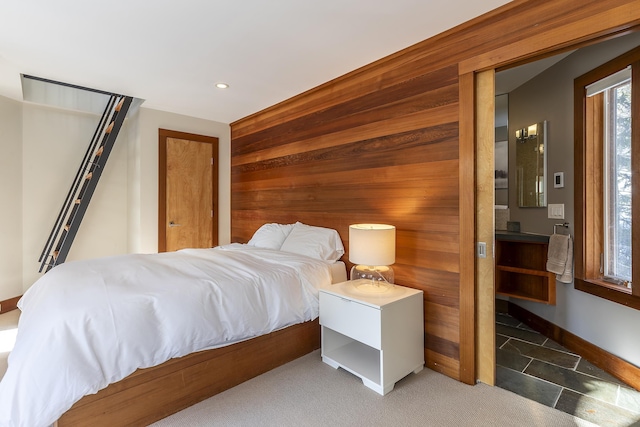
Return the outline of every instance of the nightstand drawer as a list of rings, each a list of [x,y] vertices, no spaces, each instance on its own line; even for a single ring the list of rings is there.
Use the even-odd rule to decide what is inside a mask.
[[[324,327],[326,327],[370,346],[377,349],[381,349],[381,336],[380,332],[381,318],[381,310],[365,305],[355,301],[320,291],[320,324]]]

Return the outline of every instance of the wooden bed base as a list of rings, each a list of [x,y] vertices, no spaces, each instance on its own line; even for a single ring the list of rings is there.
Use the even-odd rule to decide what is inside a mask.
[[[225,347],[194,353],[181,358],[173,359],[155,367],[139,370],[93,395],[86,396],[79,401],[57,421],[56,426],[145,426],[270,370],[320,348],[320,327],[317,319]]]

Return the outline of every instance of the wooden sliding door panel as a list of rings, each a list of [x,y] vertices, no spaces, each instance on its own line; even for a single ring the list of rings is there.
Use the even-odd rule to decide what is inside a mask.
[[[455,351],[447,351],[443,350],[443,347],[435,347],[435,350],[428,347],[425,350],[425,354],[426,366],[452,378],[459,378],[460,373],[459,356],[459,352]]]
[[[400,189],[405,182],[418,181],[423,181],[428,189],[430,185],[438,185],[440,180],[450,178],[456,179],[453,171],[457,171],[458,163],[456,159],[434,162],[425,162],[421,164],[414,164],[410,167],[401,167],[385,164],[375,168],[368,167],[363,169],[350,168],[342,166],[339,170],[332,169],[329,173],[324,173],[310,166],[311,171],[289,176],[273,171],[264,174],[264,179],[260,179],[260,174],[243,175],[237,176],[232,175],[232,192],[254,191],[273,189],[283,189],[296,190],[300,187],[314,187],[319,188],[323,185],[343,185],[346,190],[362,184],[377,184],[384,185],[388,183],[396,183]],[[341,160],[340,163],[357,163],[357,159],[349,157]],[[369,195],[372,200],[376,199],[373,195]]]
[[[298,139],[306,139],[355,127],[377,121],[405,115],[412,112],[432,109],[451,103],[457,93],[457,67],[448,67],[401,82],[346,101],[275,125],[243,136],[232,135],[237,144],[232,147],[232,156],[241,155],[254,150],[257,145],[262,149],[280,145]]]
[[[367,123],[357,127],[314,137],[299,139],[268,148],[262,148],[256,147],[255,151],[232,157],[232,167],[290,156],[307,156],[311,154],[318,154],[319,150],[327,150],[326,154],[336,147],[352,143],[356,143],[386,136],[396,137],[406,136],[410,132],[437,127],[452,123],[457,125],[457,107],[454,103],[424,111],[413,112],[404,116]],[[416,133],[415,138],[421,138],[420,134]]]
[[[475,189],[476,110],[474,81],[476,72],[565,48],[611,33],[621,33],[640,23],[640,10],[633,0],[620,0],[576,2],[571,0],[515,0],[498,9],[241,120],[231,124],[232,240],[246,242],[257,228],[266,222],[300,222],[338,229],[348,251],[348,225],[357,222],[391,223],[397,227],[396,282],[424,290],[426,327],[425,354],[427,366],[467,383],[475,383]],[[447,313],[443,318],[432,313]]]
[[[458,103],[457,66],[438,70],[410,81],[388,86],[380,91],[306,115],[233,138],[232,176],[233,238],[245,242],[255,229],[265,222],[294,222],[299,220],[309,224],[337,228],[348,252],[348,226],[355,222],[377,222],[394,224],[397,228],[396,263],[402,269],[396,281],[425,290],[425,306],[433,309],[428,321],[432,328],[425,336],[425,349],[444,353],[448,361],[444,364],[428,361],[428,366],[448,374],[459,371],[449,367],[459,354],[458,288],[459,252]]]
[[[459,365],[460,351],[458,343],[429,334],[425,332],[425,350],[432,353],[439,354],[441,357],[431,357],[425,360],[427,366],[433,370],[447,374],[448,371],[454,371],[459,375]],[[448,360],[449,362],[443,365],[439,362],[442,360]],[[446,366],[450,364],[453,366]]]
[[[459,323],[459,312],[458,308],[454,308],[430,302],[426,302],[427,308],[425,311],[425,332],[429,335],[435,336],[450,342],[458,342],[460,338]]]
[[[296,169],[307,168],[321,172],[329,170],[335,171],[348,170],[348,166],[335,161],[356,156],[360,169],[390,164],[397,165],[405,164],[410,165],[428,160],[432,161],[456,159],[458,131],[456,123],[446,123],[441,125],[386,135],[373,136],[364,139],[323,148],[316,148],[312,151],[282,155],[274,154],[264,150],[261,154],[261,160],[243,164],[237,164],[232,167],[232,175],[242,174],[244,179],[251,180],[253,175],[260,177],[266,173],[277,174],[296,174]],[[334,135],[335,139],[340,136]]]

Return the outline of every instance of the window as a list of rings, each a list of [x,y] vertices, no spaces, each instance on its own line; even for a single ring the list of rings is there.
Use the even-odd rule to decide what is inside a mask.
[[[637,176],[640,172],[640,119],[633,121],[633,117],[640,118],[640,47],[639,47],[575,79],[575,162],[576,184],[575,201],[576,215],[575,288],[640,310],[640,239],[640,230],[634,230],[631,219],[640,212],[640,180]]]
[[[632,278],[631,268],[632,264],[631,223],[632,206],[631,157],[631,83],[629,74],[629,78],[613,87],[606,90],[604,94],[604,156],[604,184],[604,222],[603,275],[605,280],[631,288]]]

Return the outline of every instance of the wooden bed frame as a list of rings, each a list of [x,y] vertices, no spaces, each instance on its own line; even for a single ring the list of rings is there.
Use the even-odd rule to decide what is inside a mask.
[[[83,426],[89,424],[93,426],[145,426],[168,416],[207,398],[304,355],[320,347],[320,328],[318,319],[295,325],[275,332],[225,347],[195,353],[168,361],[155,367],[139,370],[120,381],[112,384],[95,394],[86,396],[79,401],[56,422],[55,426]]]

